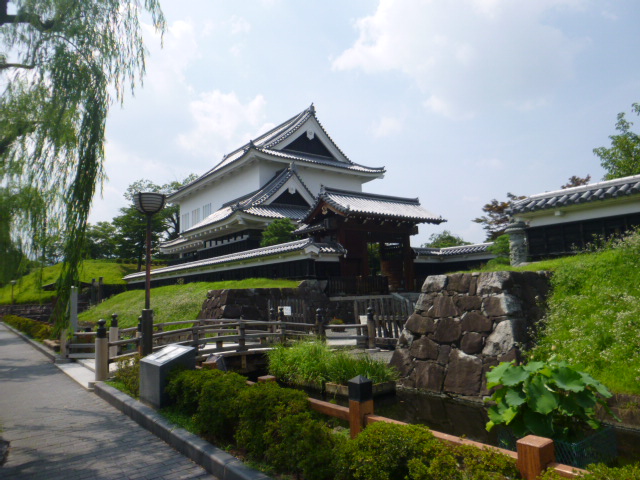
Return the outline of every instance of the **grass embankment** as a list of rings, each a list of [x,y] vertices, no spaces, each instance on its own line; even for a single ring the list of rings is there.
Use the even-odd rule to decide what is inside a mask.
[[[613,241],[598,251],[533,263],[523,267],[496,266],[487,268],[482,271],[509,270],[521,271],[548,270],[553,272],[551,294],[548,300],[548,313],[538,332],[537,346],[529,355],[537,360],[543,360],[555,357],[566,361],[578,369],[589,373],[616,393],[640,394],[640,232],[635,232],[620,240]]]
[[[40,286],[54,283],[60,276],[62,264],[58,264],[38,269],[18,279],[14,289],[15,303],[35,303],[46,302],[55,296],[55,291],[43,291]],[[137,266],[129,264],[121,264],[105,260],[84,260],[80,268],[80,281],[90,283],[92,279],[103,277],[103,284],[125,284],[122,277],[135,271]],[[0,304],[11,304],[11,284],[0,288]]]
[[[231,289],[274,288],[296,288],[300,281],[264,279],[247,279],[242,281],[201,282],[159,287],[151,289],[151,306],[154,311],[154,323],[161,323],[195,319],[200,312],[208,290]],[[136,326],[144,304],[145,297],[144,290],[132,290],[114,296],[109,299],[79,315],[79,321],[89,323],[95,323],[100,319],[110,320],[112,312],[118,314],[120,328],[126,328]]]

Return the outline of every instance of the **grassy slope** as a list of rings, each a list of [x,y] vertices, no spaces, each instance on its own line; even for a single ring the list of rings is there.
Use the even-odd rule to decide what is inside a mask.
[[[46,267],[41,270],[35,271],[19,279],[14,288],[14,295],[16,303],[35,303],[48,300],[54,296],[56,292],[50,291],[43,291],[38,288],[40,274],[42,277],[41,284],[46,285],[55,282],[59,276],[62,265],[58,264],[52,266]],[[84,282],[90,282],[92,279],[102,277],[105,284],[124,284],[122,277],[135,271],[135,265],[122,264],[101,260],[87,260],[83,262],[80,273],[80,279]],[[11,300],[11,285],[0,288],[0,304],[9,304]]]
[[[537,348],[531,353],[536,358],[547,358],[554,355],[591,374],[614,392],[640,394],[640,234],[637,234],[615,248],[598,253],[578,255],[556,269],[552,280],[553,293],[549,301],[549,310],[546,328],[541,332]]]
[[[151,306],[154,311],[154,322],[159,323],[195,319],[199,313],[208,291],[214,289],[241,288],[295,288],[299,283],[299,281],[259,279],[249,279],[241,281],[209,282],[202,282],[160,287],[151,289]],[[123,328],[132,327],[138,324],[138,317],[144,307],[144,290],[132,290],[115,296],[83,313],[79,317],[81,322],[95,323],[102,318],[106,320],[110,319],[112,313],[117,313],[119,317],[119,326]]]

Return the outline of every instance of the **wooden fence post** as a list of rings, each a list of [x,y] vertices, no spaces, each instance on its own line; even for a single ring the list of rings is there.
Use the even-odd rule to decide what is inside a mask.
[[[110,325],[109,334],[109,342],[115,342],[119,340],[118,314],[113,313]],[[117,346],[110,346],[109,349],[109,358],[117,357],[119,347]]]
[[[368,350],[376,350],[376,333],[373,309],[372,307],[368,307],[367,312],[367,324],[368,346]]]
[[[106,321],[103,319],[99,319],[95,342],[95,381],[102,381],[107,380],[109,371],[109,357],[107,331],[105,327]]]
[[[278,321],[280,328],[280,341],[283,345],[284,344],[286,340],[286,326],[284,323],[285,317],[284,312],[284,308],[279,306],[278,311]]]
[[[137,346],[138,354],[142,356],[142,342],[141,344],[142,338],[142,316],[138,316],[138,321],[136,333],[136,338],[138,339]]]
[[[316,313],[316,322],[315,324],[316,334],[322,342],[326,342],[326,337],[324,321],[323,310],[322,308],[317,308]]]
[[[517,441],[517,451],[518,457],[517,462],[517,466],[524,479],[529,480],[533,480],[537,479],[550,463],[555,462],[555,453],[553,440],[532,435],[529,435]]]
[[[239,324],[237,328],[237,332],[240,338],[238,340],[238,346],[237,350],[238,352],[247,350],[246,345],[246,340],[245,336],[246,330],[246,326],[243,320],[243,319],[242,315],[239,320]]]
[[[351,438],[355,438],[365,427],[365,419],[366,415],[373,414],[374,409],[373,400],[373,394],[372,381],[360,375],[348,381],[349,401],[349,416],[350,432]]]
[[[141,330],[141,356],[145,356],[151,354],[153,350],[153,310],[149,309],[142,309]]]

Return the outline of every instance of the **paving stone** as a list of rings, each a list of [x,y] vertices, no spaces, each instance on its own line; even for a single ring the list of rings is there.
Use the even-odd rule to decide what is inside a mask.
[[[0,479],[88,480],[99,479],[111,480],[140,478],[152,480],[169,479],[217,479],[92,393],[85,390],[55,367],[51,361],[0,324],[0,422],[3,428],[2,437],[10,443],[10,450],[4,465],[0,467]]]

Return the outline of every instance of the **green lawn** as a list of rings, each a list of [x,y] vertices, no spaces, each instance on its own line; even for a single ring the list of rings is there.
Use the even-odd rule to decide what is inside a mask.
[[[58,264],[34,271],[17,280],[14,290],[14,296],[16,303],[36,303],[48,301],[55,295],[55,291],[42,291],[38,285],[46,285],[55,282],[60,274],[62,265]],[[122,277],[135,271],[137,266],[128,264],[119,264],[112,261],[100,260],[87,260],[82,263],[80,271],[80,279],[84,282],[91,282],[92,279],[102,277],[105,284],[125,284]],[[11,300],[11,285],[0,288],[0,304],[9,304]]]
[[[296,288],[300,281],[261,279],[247,279],[240,281],[208,282],[200,282],[160,287],[151,289],[151,307],[154,311],[154,323],[160,323],[195,319],[199,313],[209,290],[228,289],[273,288]],[[136,327],[141,311],[144,307],[144,290],[132,290],[112,297],[78,316],[81,322],[94,323],[101,319],[110,320],[112,313],[118,313],[120,328]]]

